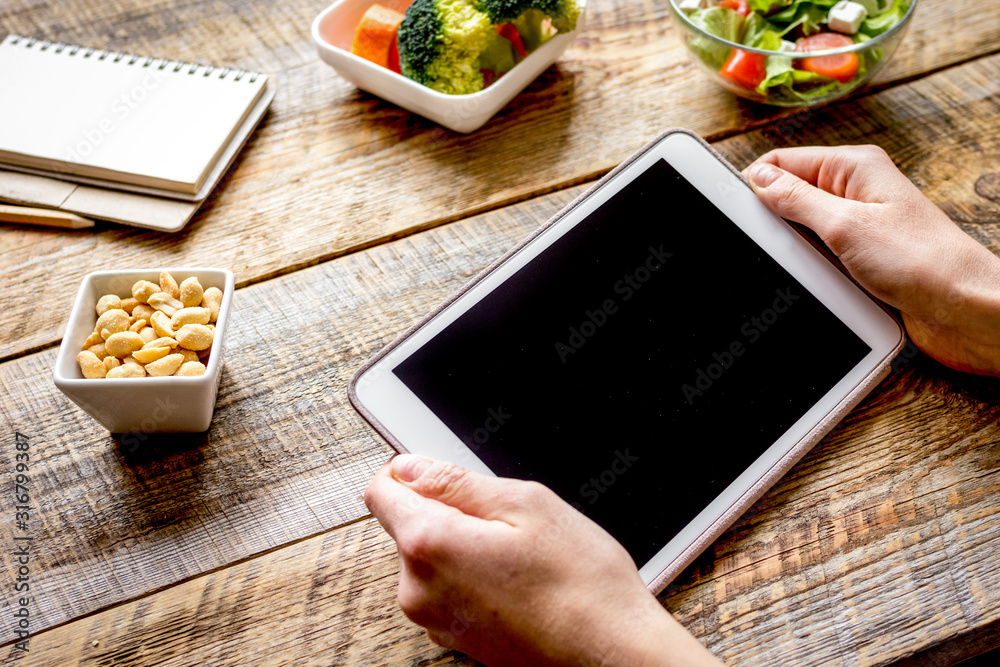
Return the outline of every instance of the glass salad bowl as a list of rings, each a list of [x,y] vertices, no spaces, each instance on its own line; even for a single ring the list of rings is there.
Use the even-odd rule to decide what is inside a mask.
[[[669,0],[675,25],[692,58],[715,82],[739,96],[757,102],[786,107],[816,106],[846,95],[869,81],[891,58],[906,32],[918,0],[857,0],[847,3],[830,0]],[[862,12],[857,6],[868,7]]]

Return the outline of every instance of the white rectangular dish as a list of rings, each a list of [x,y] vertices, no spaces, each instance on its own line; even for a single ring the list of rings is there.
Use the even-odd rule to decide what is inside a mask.
[[[466,95],[450,95],[441,93],[351,53],[353,38],[361,17],[374,0],[337,0],[316,17],[311,30],[320,58],[336,70],[339,75],[359,88],[389,101],[459,133],[469,133],[478,129],[559,58],[583,26],[585,0],[580,0],[581,11],[576,30],[552,37],[501,78],[480,92]],[[405,0],[386,0],[380,3],[401,13],[409,3]]]
[[[53,374],[54,383],[71,400],[112,433],[202,432],[209,429],[221,376],[225,334],[228,324],[234,290],[234,274],[226,268],[182,268],[140,269],[94,272],[85,277],[78,291],[60,347]],[[102,295],[115,294],[123,298],[131,295],[132,285],[140,279],[158,283],[160,271],[169,271],[178,281],[191,276],[197,277],[203,288],[216,287],[222,290],[223,297],[204,375],[189,377],[151,377],[107,379],[85,379],[77,362],[77,356],[87,338],[94,330],[97,319],[95,307]]]

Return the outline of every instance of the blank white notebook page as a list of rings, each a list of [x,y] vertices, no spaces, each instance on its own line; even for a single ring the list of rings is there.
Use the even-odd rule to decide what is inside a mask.
[[[195,194],[266,86],[266,77],[261,74],[117,53],[69,45],[51,44],[11,35],[0,46],[0,162],[28,168]]]

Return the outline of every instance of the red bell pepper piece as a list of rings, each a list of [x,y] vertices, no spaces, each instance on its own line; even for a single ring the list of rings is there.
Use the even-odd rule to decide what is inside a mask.
[[[743,16],[747,16],[751,12],[748,0],[722,0],[718,6],[730,9],[738,13]]]
[[[766,77],[766,60],[767,56],[738,49],[733,49],[732,53],[720,71],[722,77],[740,86],[751,90],[757,87]]]
[[[495,28],[498,34],[511,42],[515,49],[522,58],[527,56],[523,43],[515,25],[510,23],[496,25]]]

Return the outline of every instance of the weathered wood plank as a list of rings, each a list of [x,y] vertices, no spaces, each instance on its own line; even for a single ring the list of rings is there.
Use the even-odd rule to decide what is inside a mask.
[[[667,607],[715,653],[733,665],[881,665],[952,640],[992,647],[1000,643],[991,629],[1000,617],[1000,518],[994,510],[1000,493],[1000,389],[996,382],[957,376],[924,359],[896,373],[675,582],[662,597]],[[38,635],[31,642],[31,660],[11,663],[43,666],[104,664],[381,665],[467,664],[462,657],[435,647],[401,614],[395,604],[396,559],[392,542],[370,519],[317,536]]]
[[[1000,388],[994,380],[973,379],[946,372],[922,360],[891,379],[732,528],[676,585],[678,593],[668,603],[690,627],[703,628],[719,654],[741,664],[889,664],[909,655],[962,638],[977,637],[995,647],[990,628],[1000,615],[996,551],[1000,522],[995,513],[1000,484],[993,462],[1000,450],[997,404]]]
[[[395,604],[396,561],[394,544],[374,520],[369,519],[175,586],[150,597],[123,605],[43,634],[31,640],[30,654],[21,654],[6,664],[57,665],[220,665],[355,665],[438,664],[439,659],[450,664],[473,664],[432,644],[420,629],[408,621]]]
[[[573,197],[581,188],[573,188],[242,289],[236,296],[233,324],[215,422],[206,436],[151,438],[133,449],[133,441],[117,443],[54,390],[49,376],[54,349],[0,364],[0,410],[8,438],[16,428],[30,437],[38,468],[34,494],[38,543],[46,545],[38,560],[36,628],[44,628],[252,556],[364,516],[359,492],[387,453],[347,404],[343,388],[354,367]],[[947,197],[957,213],[970,212],[966,225],[997,248],[997,206],[975,193],[979,170],[1000,164],[1000,137],[995,120],[1000,89],[996,58],[979,62],[811,116],[831,144],[876,139],[895,155],[926,156],[943,147],[957,171],[938,173],[910,161],[903,164],[937,196]],[[781,126],[719,143],[719,147],[739,164],[773,145],[791,142]],[[948,104],[941,109],[931,102],[948,92]],[[4,516],[5,535],[11,533],[13,516]],[[11,461],[3,461],[0,476],[9,473]],[[12,593],[9,587],[0,587],[6,602]],[[964,118],[983,118],[981,127]],[[818,139],[801,129],[803,140]]]
[[[709,137],[731,135],[784,113],[741,102],[709,81],[691,63],[671,27],[665,0],[639,4],[615,0],[594,0],[588,8],[588,27],[560,61],[475,136],[456,135],[353,88],[313,56],[307,30],[324,2],[224,2],[204,0],[98,2],[94,0],[13,0],[0,8],[0,32],[17,31],[70,41],[262,69],[274,75],[278,93],[270,115],[221,189],[183,232],[171,235],[133,230],[108,224],[78,234],[5,227],[0,270],[7,280],[0,320],[0,359],[53,344],[60,337],[64,319],[47,313],[64,311],[83,275],[89,270],[142,265],[216,265],[234,269],[240,285],[256,282],[409,233],[585,181],[602,174],[667,126],[687,126]],[[923,1],[907,39],[879,81],[886,83],[905,79],[1000,48],[1000,12],[984,12],[974,0]]]

